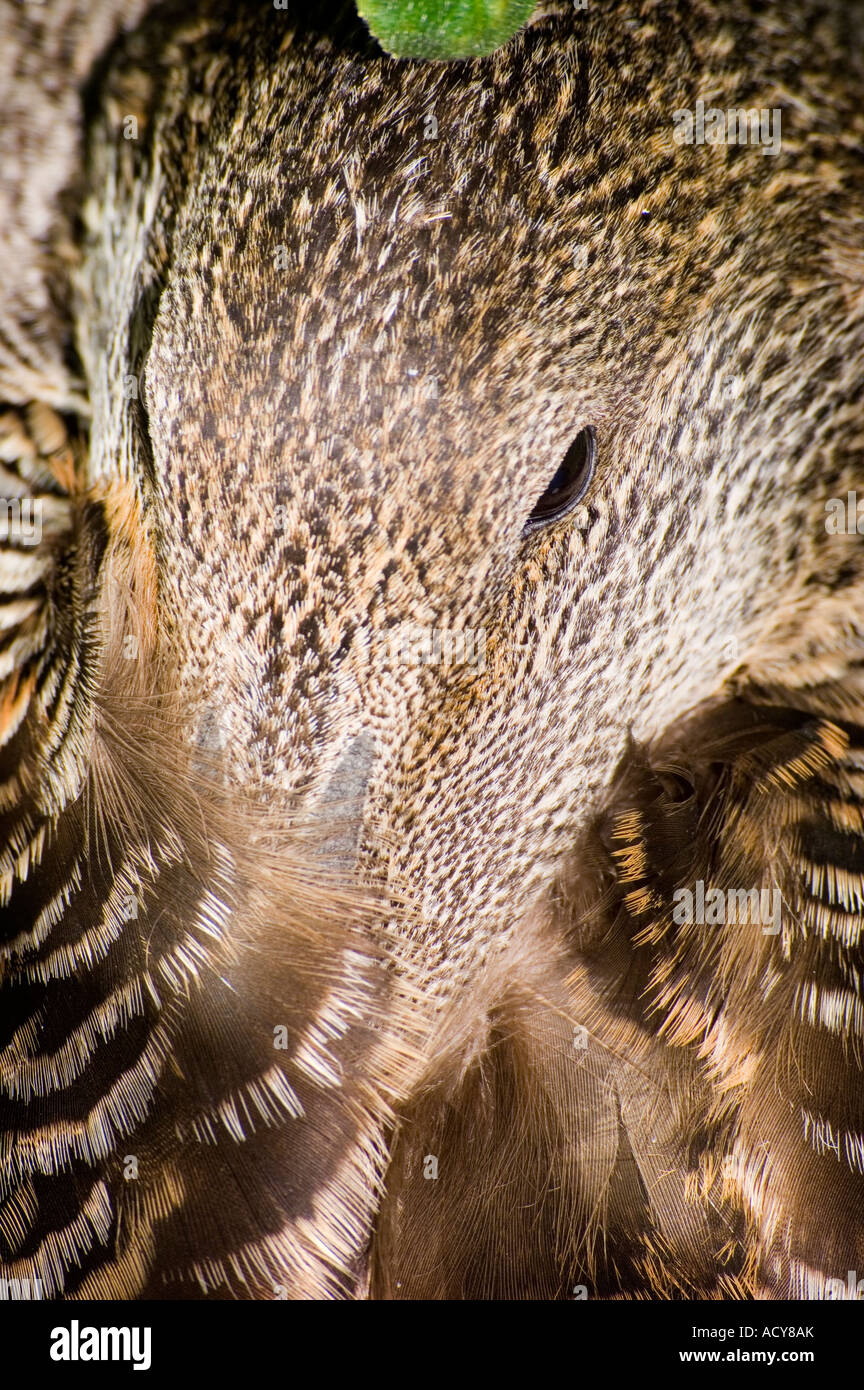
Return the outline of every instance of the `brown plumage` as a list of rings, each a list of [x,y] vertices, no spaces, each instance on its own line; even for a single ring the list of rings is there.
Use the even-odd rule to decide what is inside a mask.
[[[864,731],[855,719],[817,716],[834,691],[808,691],[807,710],[741,698],[707,708],[648,751],[633,747],[605,813],[584,837],[540,919],[551,949],[528,969],[521,953],[510,988],[499,989],[484,1038],[455,1068],[448,1057],[408,1115],[394,1156],[378,1230],[379,1294],[388,1297],[557,1297],[617,1294],[660,1297],[824,1297],[826,1277],[844,1282],[861,1257],[860,1204],[862,1182],[859,1005]],[[744,883],[771,894],[767,915],[758,903],[725,922],[676,920],[676,889],[701,883],[725,894]],[[444,1155],[440,1184],[417,1181],[427,1153]]]
[[[699,3],[547,5],[492,59],[438,66],[383,58],[349,10],[304,15],[206,1],[142,11],[104,53],[118,10],[85,21],[72,4],[27,35],[79,122],[83,143],[16,214],[13,243],[37,248],[21,285],[0,291],[0,450],[7,496],[41,501],[41,538],[12,532],[3,545],[0,861],[0,1275],[59,1297],[671,1298],[820,1297],[864,1262],[861,924],[864,907],[864,554],[860,535],[826,527],[826,502],[863,488],[862,69],[855,17],[838,4],[801,0],[783,13]],[[697,102],[782,111],[781,148],[676,144],[672,116]],[[596,437],[597,467],[583,504],[548,525],[525,527],[572,440]],[[420,661],[406,653],[428,632],[482,634],[466,660]],[[35,174],[45,121],[21,142],[19,187]],[[78,34],[77,66],[65,77],[56,56]],[[18,43],[23,21],[3,7],[0,22]],[[26,64],[12,109],[26,113]]]

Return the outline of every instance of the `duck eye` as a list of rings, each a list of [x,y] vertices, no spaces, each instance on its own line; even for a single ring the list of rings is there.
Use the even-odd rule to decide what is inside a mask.
[[[528,534],[563,517],[574,508],[585,496],[594,474],[596,450],[596,435],[593,427],[588,426],[582,429],[571,444],[548,486],[535,505],[524,527],[524,534]]]

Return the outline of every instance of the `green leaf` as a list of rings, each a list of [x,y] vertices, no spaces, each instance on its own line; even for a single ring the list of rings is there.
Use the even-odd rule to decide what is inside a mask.
[[[358,9],[373,35],[387,52],[398,57],[425,58],[442,60],[487,55],[506,42],[529,19],[537,0],[358,0]]]

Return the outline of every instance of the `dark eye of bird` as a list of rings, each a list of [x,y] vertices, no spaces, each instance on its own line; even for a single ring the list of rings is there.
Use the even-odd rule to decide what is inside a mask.
[[[528,534],[565,516],[584,498],[594,474],[596,450],[596,436],[594,428],[589,426],[582,429],[571,444],[548,486],[535,505],[525,525],[524,532]]]

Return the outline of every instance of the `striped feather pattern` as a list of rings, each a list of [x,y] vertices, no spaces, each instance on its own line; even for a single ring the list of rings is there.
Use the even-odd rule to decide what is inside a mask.
[[[830,0],[787,7],[546,3],[507,49],[478,63],[399,63],[376,52],[352,4],[274,7],[214,0],[119,7],[108,2],[4,24],[23,154],[0,159],[27,294],[0,295],[0,376],[5,399],[49,401],[89,418],[87,457],[44,403],[0,418],[0,574],[0,1283],[38,1279],[47,1297],[700,1298],[819,1297],[860,1264],[864,730],[860,532],[831,534],[825,505],[861,488],[861,81],[855,8]],[[776,149],[679,144],[674,121],[700,100],[783,116]],[[583,506],[543,531],[524,528],[577,430],[597,437],[597,469]],[[483,633],[483,662],[409,661],[400,634]],[[73,343],[84,382],[54,371]]]
[[[721,1170],[725,1202],[741,1209],[747,1221],[747,1256],[758,1290],[779,1297],[824,1297],[827,1281],[842,1281],[864,1258],[858,1221],[862,1174],[858,1157],[862,1122],[861,939],[864,887],[861,827],[864,727],[853,718],[858,674],[853,668],[843,686],[847,718],[838,718],[834,691],[812,690],[783,707],[780,691],[758,691],[687,722],[629,778],[637,808],[613,813],[610,842],[624,896],[613,929],[644,982],[637,1009],[673,1050],[697,1057],[711,1089],[703,1127],[718,1137],[700,1158],[703,1171]],[[676,889],[701,882],[724,894],[726,922],[676,921]]]
[[[836,688],[795,693],[753,690],[699,712],[650,747],[630,747],[608,808],[576,850],[536,929],[539,958],[522,949],[509,960],[483,1027],[429,1082],[419,1101],[405,1114],[388,1179],[376,1250],[376,1287],[380,1297],[488,1298],[493,1297],[829,1297],[864,1260],[858,1214],[864,1194],[862,932],[864,912],[864,727],[852,717],[857,681],[854,668],[843,686],[846,717],[838,717]],[[724,920],[684,920],[682,889],[696,893],[722,892]],[[428,1157],[436,1157],[446,1182],[423,1177]]]
[[[381,1015],[386,976],[363,928],[372,901],[315,875],[315,834],[306,826],[286,835],[290,811],[258,803],[248,789],[226,786],[217,759],[188,742],[159,648],[155,572],[137,502],[125,487],[83,497],[76,492],[72,454],[66,440],[45,457],[21,440],[25,422],[16,419],[19,461],[7,460],[7,496],[38,484],[47,519],[40,542],[27,551],[11,537],[2,551],[7,667],[3,696],[0,954],[0,1273],[7,1281],[39,1280],[43,1297],[322,1296],[347,1291],[355,1282],[380,1170],[387,1099],[375,1077],[398,1076],[404,1041]]]

